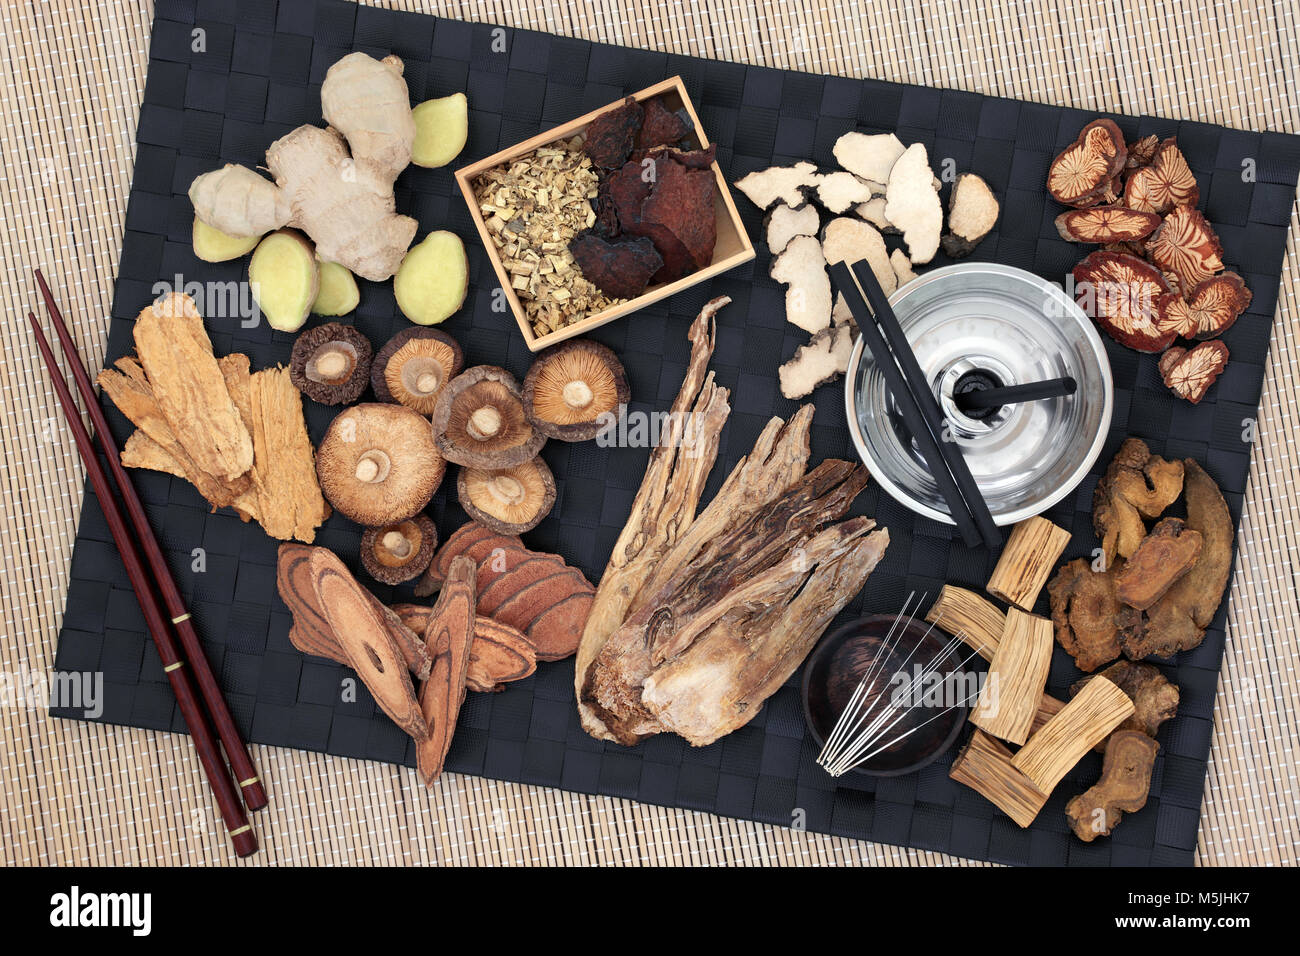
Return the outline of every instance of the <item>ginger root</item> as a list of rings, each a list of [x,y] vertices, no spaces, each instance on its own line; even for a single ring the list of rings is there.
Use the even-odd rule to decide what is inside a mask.
[[[198,176],[191,185],[189,195],[199,219],[230,236],[248,237],[290,225],[310,235],[321,258],[341,265],[364,278],[379,282],[393,276],[417,230],[416,220],[396,213],[392,183],[410,161],[416,130],[400,59],[391,56],[379,61],[357,51],[344,57],[328,69],[321,90],[322,114],[329,127],[301,126],[270,145],[266,166],[275,178],[274,185],[245,167],[230,166]]]
[[[417,127],[410,161],[426,169],[445,166],[453,160],[465,146],[468,135],[468,116],[467,99],[463,93],[456,93],[449,96],[426,101],[416,106],[411,113]]]
[[[394,293],[399,308],[410,321],[425,326],[439,324],[458,310],[464,302],[468,286],[468,262],[462,240],[452,232],[435,231],[410,250],[403,260],[394,280]]]
[[[196,216],[193,223],[192,234],[192,245],[196,256],[201,260],[209,262],[220,262],[239,258],[251,251],[258,243],[260,236],[242,237],[231,236],[205,223]]]
[[[294,332],[303,325],[317,296],[320,279],[319,264],[310,244],[296,231],[284,229],[270,234],[260,242],[254,252],[249,265],[249,277],[254,299],[273,330]]]
[[[341,316],[350,312],[359,305],[360,295],[354,276],[345,267],[333,262],[319,261],[319,289],[309,310],[314,314],[325,316]]]

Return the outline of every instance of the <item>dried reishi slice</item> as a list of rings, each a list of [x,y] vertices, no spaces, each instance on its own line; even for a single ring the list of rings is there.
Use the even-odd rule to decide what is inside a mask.
[[[590,232],[577,236],[569,245],[569,250],[583,276],[609,297],[621,299],[631,299],[643,295],[652,278],[663,266],[664,260],[649,237],[632,239],[622,238],[610,241]]]
[[[1123,204],[1135,210],[1162,213],[1181,205],[1195,206],[1199,199],[1199,190],[1196,180],[1174,138],[1162,141],[1149,163],[1135,170],[1129,177],[1125,185]]]
[[[1122,243],[1138,241],[1144,238],[1160,225],[1161,217],[1157,214],[1132,210],[1121,206],[1100,205],[1084,209],[1069,210],[1056,217],[1055,224],[1061,237],[1070,241],[1094,244]]]
[[[1214,340],[1201,343],[1190,350],[1179,348],[1171,348],[1160,358],[1159,367],[1164,383],[1177,395],[1193,404],[1198,404],[1226,366],[1230,352],[1223,342]]]
[[[637,133],[641,129],[644,111],[634,98],[628,97],[621,105],[598,115],[588,127],[583,149],[595,165],[607,169],[616,169],[625,163],[632,151]]]
[[[672,146],[677,144],[690,133],[690,125],[680,113],[669,110],[658,96],[645,101],[643,121],[635,140],[635,145],[638,150],[646,150],[660,146]]]
[[[1253,297],[1238,274],[1229,272],[1212,277],[1195,287],[1187,300],[1172,294],[1163,305],[1163,323],[1182,337],[1204,340],[1217,337],[1233,325]]]
[[[1216,235],[1204,216],[1192,205],[1180,205],[1167,214],[1146,244],[1147,258],[1163,270],[1173,273],[1178,279],[1181,290],[1191,290],[1223,269],[1222,248]]]
[[[1091,254],[1074,267],[1073,274],[1076,284],[1076,298],[1081,308],[1096,320],[1111,337],[1122,344],[1142,352],[1159,352],[1168,347],[1176,337],[1176,333],[1161,324],[1161,306],[1170,289],[1160,271],[1149,263],[1130,255],[1098,251]]]
[[[1128,157],[1126,163],[1126,169],[1131,171],[1150,164],[1153,160],[1160,144],[1160,138],[1153,134],[1142,138],[1128,145]]]
[[[1052,197],[1062,204],[1082,208],[1097,204],[1123,169],[1127,160],[1127,149],[1121,131],[1113,121],[1104,118],[1093,121],[1083,128],[1076,140],[1054,159],[1048,171],[1047,188]]]
[[[642,203],[638,221],[633,224],[624,223],[624,230],[631,234],[649,236],[664,260],[664,264],[654,281],[673,281],[693,271],[707,267],[712,261],[717,236],[714,206],[715,177],[710,169],[693,169],[676,160],[672,154],[664,154],[655,161],[655,179],[649,196]]]

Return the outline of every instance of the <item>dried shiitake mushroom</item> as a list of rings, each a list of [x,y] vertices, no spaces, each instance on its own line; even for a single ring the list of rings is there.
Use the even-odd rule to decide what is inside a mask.
[[[1077,139],[1053,160],[1048,172],[1047,187],[1053,198],[1064,205],[1083,208],[1095,205],[1104,200],[1109,191],[1113,196],[1112,181],[1124,170],[1127,159],[1127,148],[1120,130],[1113,121],[1104,118],[1093,121],[1083,128]]]
[[[448,460],[467,467],[499,469],[521,464],[534,457],[545,442],[547,436],[533,426],[526,416],[517,381],[505,370],[492,366],[475,366],[454,377],[439,394],[432,418],[434,439],[440,453]]]
[[[367,338],[354,327],[335,322],[329,322],[303,332],[296,338],[292,351],[289,369],[291,381],[302,393],[318,403],[329,405],[350,403],[359,397],[367,384],[372,358],[372,348]]]
[[[318,448],[316,458],[317,473],[324,496],[341,514],[366,527],[381,527],[404,521],[424,510],[445,475],[445,463],[436,446],[427,420],[411,409],[399,405],[367,403],[344,410],[333,420]]]
[[[461,505],[473,519],[501,534],[512,535],[531,530],[549,513],[555,503],[556,489],[552,473],[540,456],[519,465],[504,469],[463,468],[458,477],[458,496]]]
[[[588,340],[573,340],[542,352],[533,363],[523,382],[523,406],[526,414],[536,429],[547,437],[573,442],[592,439],[611,424],[611,417],[629,400],[630,394],[624,368],[610,348]]]
[[[463,369],[463,352],[458,343],[445,332],[429,327],[415,327],[403,331],[392,338],[377,352],[371,373],[371,380],[376,396],[382,401],[405,405],[426,416],[432,415],[440,390]]]
[[[425,514],[418,514],[412,518],[384,526],[368,528],[363,535],[361,545],[361,560],[368,573],[378,581],[394,585],[410,581],[424,572],[431,562],[437,543],[437,533],[435,524]]]

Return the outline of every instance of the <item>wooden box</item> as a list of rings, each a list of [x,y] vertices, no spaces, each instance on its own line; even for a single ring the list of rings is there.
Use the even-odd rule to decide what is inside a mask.
[[[568,139],[585,130],[597,115],[617,106],[620,100],[529,139],[456,171],[455,177],[493,267],[527,345],[534,352],[592,330],[706,280],[754,258],[753,246],[744,229],[726,181],[717,163],[711,165],[715,176],[714,211],[717,227],[717,239],[711,264],[674,282],[651,285],[642,296],[618,304],[544,336],[535,336],[475,199],[471,183],[480,173],[556,141]],[[631,95],[640,102],[661,95],[664,103],[671,110],[684,108],[694,128],[694,145],[705,149],[709,143],[680,77],[672,77]]]

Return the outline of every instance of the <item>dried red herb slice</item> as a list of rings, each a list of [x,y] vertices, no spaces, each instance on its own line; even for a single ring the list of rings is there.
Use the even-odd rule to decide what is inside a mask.
[[[690,125],[680,113],[669,110],[659,98],[654,97],[644,103],[644,118],[635,140],[636,150],[646,150],[660,146],[675,146],[690,133]]]
[[[1193,205],[1179,205],[1168,213],[1147,242],[1147,258],[1163,270],[1174,274],[1184,295],[1201,283],[1223,269],[1222,248],[1214,231],[1204,217]]]
[[[1127,149],[1121,132],[1113,121],[1102,118],[1094,121],[1085,126],[1077,139],[1054,159],[1048,171],[1047,186],[1049,193],[1061,204],[1082,208],[1094,205],[1101,201],[1114,180],[1123,171],[1127,158]]]
[[[1222,273],[1197,285],[1186,300],[1172,294],[1163,308],[1165,326],[1174,329],[1179,336],[1201,340],[1211,339],[1220,335],[1230,327],[1250,303],[1253,296],[1237,273]]]
[[[1170,291],[1159,270],[1137,257],[1120,253],[1097,251],[1082,260],[1073,270],[1078,304],[1114,339],[1124,345],[1142,352],[1161,352],[1174,341],[1177,333],[1162,326],[1161,299]]]
[[[1131,171],[1150,164],[1153,160],[1160,144],[1159,136],[1149,135],[1127,145],[1128,157],[1125,168]]]
[[[1159,367],[1164,383],[1178,396],[1195,405],[1199,402],[1226,366],[1229,356],[1229,350],[1223,342],[1216,340],[1201,343],[1190,350],[1179,348],[1171,348],[1160,358]]]
[[[608,186],[608,194],[621,231],[628,232],[639,222],[641,214],[641,206],[650,193],[654,176],[650,171],[651,167],[643,167],[640,162],[630,161],[604,179]]]
[[[1195,206],[1199,200],[1199,190],[1195,177],[1172,137],[1161,142],[1149,164],[1136,169],[1128,178],[1124,192],[1124,205],[1136,210],[1163,213],[1181,205]]]
[[[1099,244],[1137,241],[1144,238],[1160,225],[1161,217],[1157,214],[1131,210],[1121,206],[1102,205],[1084,209],[1069,210],[1059,215],[1055,222],[1060,236],[1070,241]]]
[[[569,250],[583,275],[608,296],[624,299],[631,299],[643,294],[651,279],[663,265],[663,260],[650,238],[622,239],[611,242],[589,232],[580,235],[570,242]]]
[[[583,149],[596,166],[606,169],[616,169],[625,163],[632,151],[637,134],[641,127],[644,114],[642,106],[629,96],[621,105],[598,115],[588,127]]]

